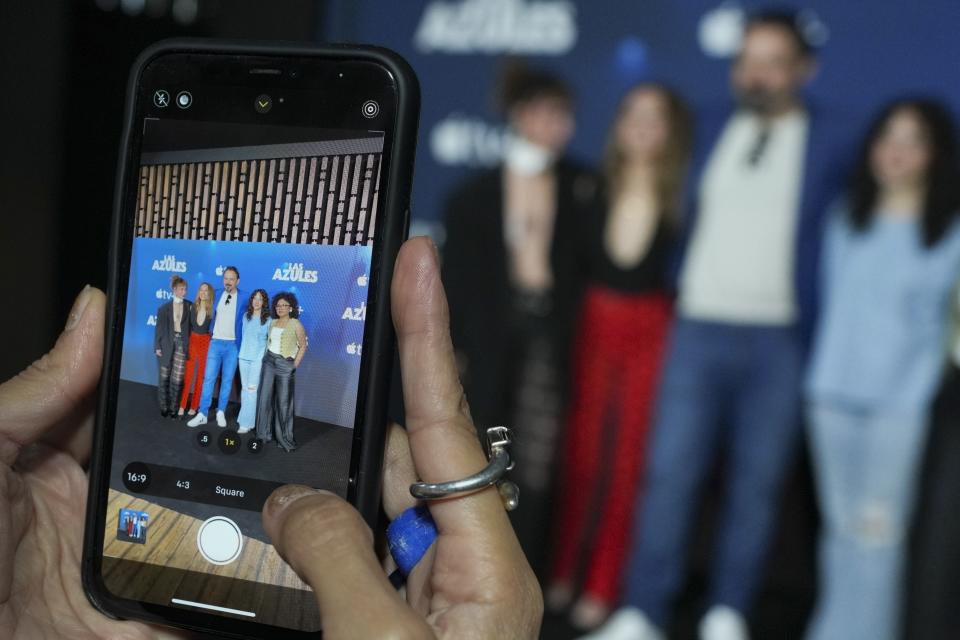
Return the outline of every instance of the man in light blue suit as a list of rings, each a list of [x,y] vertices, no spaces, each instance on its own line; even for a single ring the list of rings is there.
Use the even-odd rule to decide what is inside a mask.
[[[221,379],[216,418],[218,426],[222,428],[227,426],[225,412],[233,381],[237,370],[239,349],[242,335],[242,324],[243,310],[239,308],[243,294],[237,287],[240,278],[238,268],[229,265],[223,272],[223,289],[216,292],[214,297],[215,305],[212,320],[212,337],[208,351],[201,398],[197,415],[186,424],[190,427],[196,427],[208,423],[207,414],[210,408],[214,386],[218,375]]]

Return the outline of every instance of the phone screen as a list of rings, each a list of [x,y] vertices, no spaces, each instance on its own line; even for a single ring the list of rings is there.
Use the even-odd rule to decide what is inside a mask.
[[[304,631],[321,628],[313,594],[275,551],[261,524],[261,508],[273,489],[288,483],[306,484],[348,497],[355,468],[369,291],[377,255],[384,182],[396,95],[389,73],[372,63],[345,63],[231,59],[225,71],[219,56],[178,54],[159,58],[143,71],[138,90],[136,132],[125,209],[122,321],[112,339],[119,348],[108,497],[106,501],[101,572],[106,589],[120,598]]]

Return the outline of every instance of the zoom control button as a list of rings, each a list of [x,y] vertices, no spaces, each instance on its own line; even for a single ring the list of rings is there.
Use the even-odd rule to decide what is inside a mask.
[[[225,454],[230,455],[237,453],[241,447],[241,439],[237,431],[229,429],[222,433],[218,439],[218,446],[221,452]]]

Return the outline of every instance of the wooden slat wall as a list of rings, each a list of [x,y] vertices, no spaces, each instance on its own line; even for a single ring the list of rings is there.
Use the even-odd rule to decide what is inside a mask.
[[[380,154],[356,154],[333,156],[281,158],[264,160],[211,162],[141,166],[136,229],[137,237],[314,244],[369,245],[373,243],[380,182]]]

